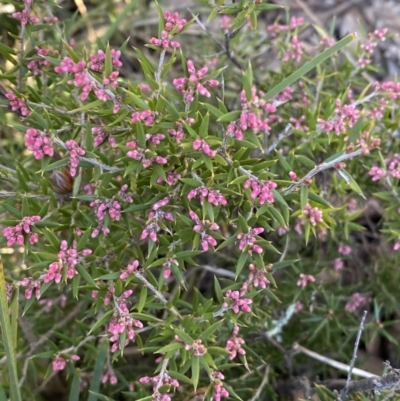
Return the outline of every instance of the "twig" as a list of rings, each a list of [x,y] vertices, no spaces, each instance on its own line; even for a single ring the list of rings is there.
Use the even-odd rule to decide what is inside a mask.
[[[164,48],[161,53],[160,56],[158,67],[155,78],[156,82],[160,87],[160,81],[162,69],[165,57],[166,51],[166,49]]]
[[[284,138],[288,136],[293,132],[293,128],[291,124],[287,124],[284,130],[284,131],[279,134],[277,139],[269,146],[265,152],[265,155],[267,155],[271,153]]]
[[[269,366],[267,363],[265,370],[264,376],[262,381],[256,392],[252,398],[251,397],[250,401],[256,401],[259,397],[264,388],[268,381],[269,370]]]
[[[345,364],[326,357],[310,350],[302,346],[297,343],[293,344],[293,350],[303,353],[309,356],[314,359],[333,367],[339,370],[349,372],[351,367]],[[377,378],[377,376],[371,373],[361,369],[357,368],[353,368],[352,373],[358,376],[366,378]]]
[[[334,167],[338,163],[342,161],[347,160],[362,154],[362,148],[355,151],[347,154],[346,153],[327,163],[322,163],[314,168],[308,173],[303,177],[296,182],[289,186],[283,193],[287,195],[293,192],[305,182],[313,177],[317,174],[327,169]]]
[[[233,279],[237,278],[236,277],[235,273],[231,271],[213,266],[207,265],[201,265],[200,268],[213,273],[217,275]]]
[[[156,289],[143,275],[143,274],[139,272],[134,272],[135,276],[151,291],[155,294],[156,298],[162,302],[165,306],[168,302],[166,298],[165,298],[163,294]],[[170,309],[173,314],[180,319],[182,318],[180,314],[176,308],[175,307],[171,307]]]
[[[234,64],[243,72],[244,70],[242,66],[239,62],[232,54],[230,50],[230,40],[232,36],[230,31],[227,28],[224,33],[225,33],[225,52],[227,56],[232,62]]]
[[[347,398],[349,385],[350,385],[352,372],[354,368],[355,361],[357,357],[357,353],[361,336],[364,326],[365,320],[367,315],[367,311],[364,311],[358,330],[356,341],[354,346],[353,355],[350,364],[350,368],[348,372],[347,381],[346,379],[346,384],[338,399],[340,401],[344,400]]]

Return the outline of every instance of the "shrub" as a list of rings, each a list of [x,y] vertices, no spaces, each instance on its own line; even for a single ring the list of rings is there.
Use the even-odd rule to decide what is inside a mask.
[[[199,1],[209,12],[209,22],[219,20],[222,29],[206,28],[196,15],[190,20],[158,7],[159,29],[144,47],[133,49],[143,72],[140,79],[119,75],[124,53],[130,49],[129,38],[118,49],[100,38],[95,44],[74,44],[69,32],[74,24],[56,20],[53,3],[25,1],[12,16],[20,25],[20,52],[1,43],[5,97],[1,102],[2,150],[0,205],[5,279],[0,280],[4,350],[2,365],[8,364],[9,381],[3,381],[3,399],[10,390],[12,399],[45,399],[42,390],[61,370],[69,400],[124,399],[184,400],[200,395],[208,399],[279,399],[276,379],[311,366],[313,376],[332,377],[330,368],[299,358],[287,364],[293,349],[310,349],[346,363],[350,362],[361,307],[373,309],[364,333],[365,342],[379,334],[396,343],[384,320],[398,310],[396,252],[400,247],[397,181],[400,177],[397,150],[400,86],[394,82],[370,82],[372,51],[386,37],[385,29],[368,34],[354,50],[341,51],[355,38],[352,34],[336,43],[322,28],[310,27],[315,47],[306,49],[300,35],[307,26],[300,17],[268,26],[267,33],[257,28],[257,15],[279,7],[257,0],[210,7],[208,1]],[[362,224],[364,203],[372,197],[379,200],[378,220],[384,214],[385,226]],[[185,31],[192,25],[205,30],[208,36],[194,48],[185,45]],[[391,244],[381,259],[374,241],[378,234]],[[370,240],[375,254],[365,259],[361,242]],[[280,65],[273,70],[268,67],[269,53],[277,56]],[[321,397],[333,394],[318,388]]]

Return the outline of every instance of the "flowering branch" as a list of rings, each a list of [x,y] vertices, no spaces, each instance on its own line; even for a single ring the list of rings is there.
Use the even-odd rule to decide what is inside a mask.
[[[79,159],[83,161],[85,161],[93,165],[98,166],[102,169],[108,171],[114,172],[118,172],[123,171],[123,169],[110,166],[104,164],[92,158],[88,158],[78,155]],[[54,138],[54,143],[66,150],[68,150],[67,146],[64,142],[57,138]]]
[[[291,193],[301,186],[304,182],[310,179],[320,172],[330,168],[334,167],[342,161],[347,160],[362,154],[362,148],[348,154],[344,154],[327,163],[322,163],[314,168],[308,173],[303,177],[296,182],[289,186],[283,193],[287,195]]]

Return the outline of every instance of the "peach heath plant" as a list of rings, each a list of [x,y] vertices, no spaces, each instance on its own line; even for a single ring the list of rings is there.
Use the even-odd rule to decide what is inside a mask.
[[[352,51],[359,63],[348,60],[343,50],[355,37],[333,38],[296,15],[285,18],[279,7],[264,0],[230,2],[200,0],[200,9],[164,10],[154,1],[146,9],[132,1],[107,33],[96,32],[98,40],[84,42],[77,36],[88,20],[50,2],[27,0],[13,4],[14,29],[0,46],[1,91],[0,240],[4,269],[0,269],[0,311],[1,315],[0,368],[6,373],[0,385],[0,398],[16,400],[60,398],[72,400],[121,399],[172,401],[195,399],[226,400],[282,399],[277,378],[307,371],[311,378],[337,378],[337,372],[319,364],[311,364],[294,352],[293,343],[348,365],[353,351],[352,333],[357,333],[360,310],[370,310],[363,340],[381,337],[396,346],[396,334],[388,317],[397,315],[398,299],[400,233],[399,184],[400,175],[398,125],[400,114],[400,84],[396,81],[372,82],[376,75],[372,54],[390,34],[385,28],[366,35]],[[123,28],[150,12],[158,14],[158,29],[149,23],[139,41]],[[274,9],[279,17],[265,29],[257,26],[257,17]],[[49,394],[54,376],[62,382],[62,394]],[[204,34],[194,37],[187,30],[194,25]],[[323,399],[336,399],[327,389]],[[278,59],[265,58],[264,48]],[[289,373],[286,356],[292,355]]]

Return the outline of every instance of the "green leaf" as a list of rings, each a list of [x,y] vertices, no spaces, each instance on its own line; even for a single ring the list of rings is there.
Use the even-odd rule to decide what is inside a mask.
[[[236,265],[236,281],[239,276],[248,258],[248,253],[246,252],[242,252],[240,256]]]
[[[308,202],[308,186],[303,184],[301,185],[300,194],[300,206],[302,210],[304,210]]]
[[[243,76],[242,78],[243,82],[243,86],[245,91],[247,101],[250,101],[252,97],[252,91],[251,91],[253,84],[253,73],[252,69],[251,62],[249,62],[247,70],[243,72]]]
[[[199,135],[201,138],[205,138],[208,134],[209,120],[209,113],[208,113],[203,117],[199,130]]]
[[[79,372],[75,369],[74,368],[73,378],[69,395],[68,401],[79,401],[80,395],[80,379]]]
[[[194,388],[196,390],[198,385],[199,379],[200,368],[199,357],[197,356],[193,356],[192,359],[192,365],[191,369],[192,373],[192,377],[191,377]]]
[[[79,263],[75,266],[75,267],[79,274],[90,284],[97,288],[96,282],[94,280],[83,265]]]
[[[309,191],[308,196],[309,199],[321,204],[328,207],[332,207],[332,205],[324,199],[318,195],[312,192],[310,192]]]
[[[203,185],[204,184],[200,181],[192,178],[180,178],[179,180],[185,184],[186,184],[192,187],[199,187]]]
[[[2,260],[0,254],[0,324],[7,364],[10,383],[11,401],[20,401],[22,400],[18,381],[15,342],[12,332],[9,315],[9,308],[6,295],[6,285]]]
[[[361,129],[363,125],[363,115],[360,115],[359,119],[357,121],[352,128],[349,136],[348,143],[355,143],[357,139],[359,136]]]
[[[216,250],[218,251],[232,244],[237,241],[237,237],[234,235],[227,239],[218,246]]]
[[[96,321],[96,322],[91,328],[88,334],[89,334],[96,331],[99,328],[107,322],[112,315],[114,311],[112,310],[110,310],[105,313],[105,314],[101,316],[99,320]]]
[[[332,57],[335,53],[339,51],[346,46],[356,38],[355,34],[349,34],[344,38],[305,64],[274,87],[265,94],[263,98],[264,100],[269,101],[286,88],[291,85],[324,61]]]
[[[187,333],[182,330],[176,328],[175,330],[175,334],[179,336],[184,343],[187,344],[192,345],[194,341]]]
[[[89,110],[93,110],[104,103],[102,100],[98,99],[90,103],[84,105],[78,108],[71,111],[73,113]]]
[[[173,351],[176,351],[184,347],[184,343],[178,342],[173,342],[157,350],[155,353],[165,353]]]
[[[199,337],[199,339],[200,339],[204,342],[209,339],[214,332],[218,330],[224,321],[224,319],[213,324],[205,330],[202,333]]]
[[[363,193],[363,192],[358,184],[354,179],[346,170],[342,169],[337,169],[337,171],[346,181],[348,185],[349,183],[350,188],[361,196],[365,199],[366,199]]]
[[[287,173],[291,171],[292,169],[291,167],[286,160],[286,158],[282,155],[281,154],[278,150],[275,150],[275,152],[277,156],[280,163],[284,169]]]
[[[99,398],[93,393],[98,393],[100,388],[101,379],[107,356],[109,345],[108,346],[109,339],[103,338],[100,342],[97,358],[94,368],[93,375],[90,387],[90,394],[87,401],[95,401]]]
[[[218,119],[217,121],[220,122],[230,122],[238,119],[242,112],[243,111],[232,111],[226,114],[225,114],[219,118]]]
[[[148,288],[145,286],[144,285],[141,289],[138,305],[138,307],[137,308],[139,313],[140,313],[145,305],[145,304],[147,300]]]
[[[112,61],[111,52],[109,43],[107,43],[105,55],[105,68],[104,73],[105,71],[105,77],[108,78],[112,72],[113,68]]]

